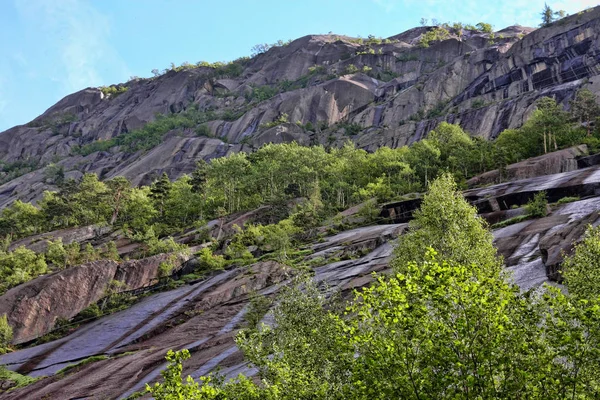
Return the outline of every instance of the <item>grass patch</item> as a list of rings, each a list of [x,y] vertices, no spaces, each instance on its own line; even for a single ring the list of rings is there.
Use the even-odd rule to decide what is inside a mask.
[[[11,371],[4,367],[5,366],[0,365],[0,381],[7,381],[14,382],[14,386],[11,386],[9,390],[27,386],[33,383],[42,378],[41,376],[36,378],[20,374],[16,372]],[[2,391],[0,389],[0,394]]]
[[[63,375],[75,369],[80,367],[91,363],[108,359],[109,357],[105,355],[95,355],[97,356],[92,356],[82,360],[74,364],[67,365],[67,366],[59,370],[56,374],[59,375]]]
[[[554,204],[556,205],[560,205],[569,203],[581,200],[579,196],[568,196],[560,199]]]
[[[522,222],[531,218],[531,215],[520,215],[497,223],[492,225],[490,229],[497,229],[501,228],[521,222]]]

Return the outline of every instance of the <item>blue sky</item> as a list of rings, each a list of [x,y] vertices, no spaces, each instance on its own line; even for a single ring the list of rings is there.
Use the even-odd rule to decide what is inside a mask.
[[[130,76],[148,77],[153,68],[164,69],[172,62],[225,61],[249,54],[253,44],[298,38],[306,34],[331,32],[364,37],[370,34],[387,37],[417,26],[421,17],[447,22],[460,21],[466,23],[491,22],[497,30],[516,23],[531,26],[537,25],[544,0],[506,0],[502,1],[450,0],[232,0],[224,1],[200,0],[0,0],[0,127],[0,131],[31,120],[66,95],[89,86],[98,86],[127,81]],[[547,0],[553,9],[564,9],[570,14],[600,3],[592,0]]]

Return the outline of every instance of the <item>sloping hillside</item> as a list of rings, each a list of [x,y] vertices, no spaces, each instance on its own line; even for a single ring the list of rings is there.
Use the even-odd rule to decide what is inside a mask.
[[[138,79],[106,88],[89,88],[67,96],[30,123],[0,133],[0,158],[2,162],[0,206],[5,206],[17,198],[28,200],[36,199],[44,189],[51,188],[43,169],[52,162],[63,168],[67,177],[80,177],[83,172],[96,172],[102,179],[123,175],[136,184],[147,184],[165,171],[171,179],[192,171],[196,160],[212,158],[239,151],[251,151],[265,143],[296,141],[301,144],[340,145],[349,138],[363,148],[372,150],[380,146],[398,147],[420,139],[441,121],[458,123],[471,134],[489,138],[496,137],[503,129],[519,127],[532,110],[534,101],[541,96],[552,95],[566,106],[580,86],[599,92],[598,69],[600,9],[596,8],[566,18],[538,30],[515,26],[493,33],[448,27],[422,27],[385,39],[362,39],[331,35],[307,36],[269,50],[250,59],[240,59],[228,64],[175,67],[152,79]],[[148,126],[159,114],[167,117]]]

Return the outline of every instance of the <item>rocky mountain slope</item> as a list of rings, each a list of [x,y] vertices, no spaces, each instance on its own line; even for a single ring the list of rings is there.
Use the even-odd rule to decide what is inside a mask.
[[[599,6],[537,30],[515,26],[494,33],[446,27],[447,37],[426,43],[427,37],[441,28],[423,26],[386,39],[362,39],[331,35],[309,36],[272,48],[250,59],[237,60],[229,64],[175,67],[150,79],[137,79],[107,88],[88,88],[63,99],[35,120],[0,133],[0,209],[18,199],[34,202],[45,189],[55,189],[57,169],[73,179],[91,171],[103,179],[125,175],[134,185],[147,184],[165,171],[171,179],[192,171],[198,159],[208,160],[235,152],[252,151],[265,143],[297,141],[301,144],[342,145],[348,138],[369,151],[382,146],[399,147],[419,140],[442,121],[458,123],[469,133],[490,139],[506,128],[520,127],[539,97],[552,95],[565,106],[581,86],[600,94],[600,10]],[[256,375],[233,341],[238,329],[247,325],[254,295],[273,299],[299,270],[257,253],[250,265],[235,264],[198,275],[202,248],[211,246],[223,254],[238,226],[258,220],[273,206],[264,205],[177,231],[172,242],[196,245],[183,253],[164,253],[148,257],[137,251],[144,245],[122,229],[105,225],[78,226],[22,237],[7,245],[10,251],[22,246],[39,254],[48,250],[51,241],[98,249],[111,242],[122,261],[103,259],[59,269],[10,288],[0,296],[0,316],[5,315],[13,331],[13,351],[0,356],[0,366],[41,380],[13,390],[14,381],[0,379],[0,399],[77,398],[126,398],[160,378],[167,350],[189,349],[192,355],[183,372],[196,378],[219,369],[224,376]],[[581,238],[586,226],[600,224],[600,156],[579,145],[516,163],[472,178],[463,195],[494,228],[495,244],[511,277],[524,291],[548,282],[560,283],[559,268],[564,254]],[[412,194],[402,200],[377,206],[371,218],[364,215],[364,203],[345,210],[314,229],[320,233],[302,242],[293,264],[311,272],[316,280],[344,296],[372,282],[372,273],[388,271],[395,239],[405,233],[413,213],[421,204],[421,196]],[[550,204],[545,217],[529,218],[524,206],[542,191]],[[94,306],[132,295],[137,301],[89,316]]]
[[[273,298],[295,273],[293,269],[273,261],[262,261],[249,266],[222,271],[204,279],[166,291],[156,284],[156,266],[164,254],[139,261],[125,261],[116,266],[112,261],[93,262],[41,277],[12,289],[0,298],[0,313],[6,312],[15,330],[15,343],[26,342],[49,331],[58,317],[67,318],[97,300],[91,289],[89,297],[81,296],[82,288],[92,288],[95,282],[105,282],[115,273],[133,283],[136,288],[145,287],[151,291],[149,295],[128,309],[93,320],[61,338],[0,356],[0,363],[13,370],[43,379],[24,388],[0,393],[1,399],[42,398],[126,398],[160,377],[159,372],[165,368],[164,354],[170,349],[189,349],[193,356],[185,365],[184,373],[197,378],[219,368],[223,376],[234,377],[241,373],[251,376],[256,373],[243,359],[233,340],[236,331],[245,324],[253,292]],[[600,224],[600,167],[595,166],[577,169],[576,164],[570,171],[549,175],[541,175],[465,192],[466,198],[480,210],[480,215],[492,224],[525,214],[523,205],[538,192],[545,191],[553,204],[547,217],[528,220],[493,230],[495,242],[514,281],[524,290],[539,287],[542,283],[559,279],[557,272],[564,252],[570,252],[572,243],[581,237],[587,224]],[[413,199],[384,205],[381,211],[382,223],[344,230],[308,244],[305,259],[314,262],[314,279],[346,294],[373,281],[372,272],[387,271],[394,239],[406,231],[408,218],[397,211],[414,209],[418,206]],[[96,356],[98,361],[73,368],[68,373],[60,370]],[[105,233],[98,231],[95,238],[72,235],[73,240],[100,240]],[[341,214],[350,218],[356,210],[349,210]],[[48,235],[67,237],[62,230]],[[572,201],[563,205],[559,200],[568,196]],[[28,246],[35,246],[40,242],[32,241]],[[232,215],[230,222],[240,218]],[[180,269],[185,273],[185,263]]]
[[[418,140],[442,121],[459,123],[468,133],[494,139],[503,129],[521,126],[539,96],[553,95],[566,106],[578,88],[584,86],[596,93],[600,91],[600,40],[600,7],[565,18],[541,29],[512,26],[494,33],[448,27],[446,38],[424,43],[424,35],[436,32],[437,27],[420,27],[386,39],[361,39],[332,35],[312,35],[278,46],[247,60],[241,59],[227,65],[179,66],[151,79],[137,79],[109,88],[87,88],[64,98],[30,123],[0,133],[0,157],[2,161],[0,207],[17,199],[34,200],[53,183],[45,172],[50,162],[62,167],[67,177],[78,177],[85,172],[94,172],[103,178],[125,176],[135,184],[147,183],[165,171],[172,179],[191,171],[198,159],[208,159],[239,151],[249,151],[268,142],[296,141],[302,144],[340,145],[349,138],[363,148],[372,150],[380,146],[398,147]],[[155,119],[157,113],[172,116],[192,111],[203,116],[194,123],[172,124],[171,128],[157,133],[158,141],[142,148],[123,145],[125,138]],[[101,143],[98,152],[88,145]]]

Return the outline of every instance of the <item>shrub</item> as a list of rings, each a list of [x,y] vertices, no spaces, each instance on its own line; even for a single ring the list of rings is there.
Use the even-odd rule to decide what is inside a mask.
[[[546,197],[546,193],[542,191],[535,194],[532,200],[531,200],[526,204],[525,208],[528,216],[535,218],[544,217],[546,216],[548,212],[547,210],[548,202]]]
[[[260,125],[260,128],[264,129],[268,129],[289,122],[287,113],[282,113],[273,121],[265,123]]]
[[[485,106],[485,101],[481,99],[477,99],[472,102],[471,107],[472,109],[476,109],[481,108]]]
[[[440,41],[449,38],[449,31],[442,27],[438,27],[423,34],[420,39],[418,45],[423,48],[427,48],[432,42],[436,41]]]
[[[208,137],[212,136],[211,133],[210,128],[205,124],[203,124],[196,128],[195,132],[197,136],[203,136]]]
[[[214,255],[209,247],[204,247],[206,248],[201,249],[197,254],[200,265],[200,269],[204,272],[208,272],[222,270],[226,264],[226,261],[223,256],[219,255]]]
[[[485,33],[492,33],[493,27],[491,24],[483,22],[479,22],[476,26],[479,30]]]
[[[360,70],[353,64],[349,64],[345,69],[345,74],[353,74],[358,72]]]
[[[571,197],[567,196],[560,199],[556,202],[556,205],[560,205],[565,204],[572,202],[579,201],[580,199],[580,197],[576,196]]]
[[[99,87],[100,91],[106,96],[116,96],[127,91],[128,87],[120,85],[116,86],[117,85],[111,85],[109,86],[103,86]]]
[[[12,327],[8,323],[7,316],[7,314],[0,315],[0,355],[4,352],[12,340],[13,335],[13,331]]]
[[[569,257],[565,258],[562,268],[563,275],[570,293],[582,299],[588,299],[597,298],[600,293],[600,228],[596,227],[588,226],[582,241],[575,245],[573,254]]]
[[[341,123],[339,124],[339,128],[344,129],[345,134],[349,136],[353,136],[358,134],[363,128],[360,124],[355,123],[351,123],[345,122],[346,123]]]

